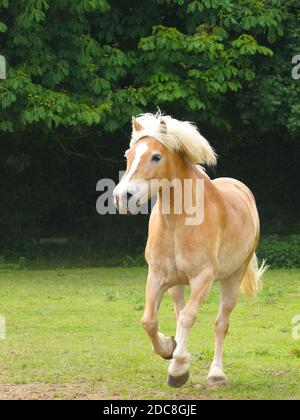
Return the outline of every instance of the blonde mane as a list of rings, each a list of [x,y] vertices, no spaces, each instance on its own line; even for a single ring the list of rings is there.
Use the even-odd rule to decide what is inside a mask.
[[[197,164],[215,165],[217,161],[217,156],[210,144],[199,132],[197,128],[193,123],[180,121],[169,116],[163,116],[159,113],[155,114],[143,114],[133,119],[133,129],[130,147],[131,147],[142,138],[148,136],[153,137],[156,139],[169,149],[181,152],[187,156],[192,163]]]

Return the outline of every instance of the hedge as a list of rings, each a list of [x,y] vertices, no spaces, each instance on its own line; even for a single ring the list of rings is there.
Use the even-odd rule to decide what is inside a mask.
[[[294,235],[288,235],[284,236],[274,235],[268,235],[261,238],[258,250],[258,255],[260,259],[266,259],[268,264],[273,268],[300,268],[300,234]]]
[[[129,249],[124,247],[115,247],[108,248],[99,243],[94,243],[87,241],[76,241],[64,244],[49,244],[45,245],[38,243],[30,243],[22,249],[22,254],[8,254],[0,256],[0,268],[14,268],[19,269],[39,267],[39,268],[60,266],[63,267],[77,267],[124,266],[128,267],[133,266],[141,266],[146,265],[144,258],[144,248],[141,247]],[[300,234],[283,236],[277,235],[268,235],[262,236],[257,253],[260,261],[266,259],[268,265],[272,268],[300,268]]]

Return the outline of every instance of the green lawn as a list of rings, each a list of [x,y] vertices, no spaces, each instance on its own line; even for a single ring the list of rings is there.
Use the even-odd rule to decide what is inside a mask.
[[[135,398],[234,399],[282,399],[300,398],[300,341],[291,337],[291,319],[300,313],[300,270],[269,270],[265,278],[264,290],[255,302],[249,302],[242,296],[232,317],[231,328],[225,345],[225,365],[230,384],[226,387],[211,389],[206,386],[206,377],[213,352],[213,325],[218,307],[218,286],[216,285],[208,300],[202,309],[197,322],[190,335],[189,346],[192,356],[191,379],[182,389],[171,389],[165,384],[168,362],[152,354],[150,343],[140,325],[143,307],[146,272],[144,268],[25,271],[0,270],[0,314],[7,318],[7,339],[0,341],[0,398]],[[170,299],[166,295],[160,310],[160,325],[163,333],[173,335],[176,329]]]

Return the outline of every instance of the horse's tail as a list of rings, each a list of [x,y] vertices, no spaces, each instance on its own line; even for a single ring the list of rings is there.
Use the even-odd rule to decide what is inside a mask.
[[[241,288],[242,292],[244,292],[247,298],[254,298],[258,292],[262,289],[262,278],[265,271],[270,267],[266,265],[266,260],[263,260],[262,264],[259,268],[257,257],[255,253],[254,253],[251,259],[244,277],[242,281]]]

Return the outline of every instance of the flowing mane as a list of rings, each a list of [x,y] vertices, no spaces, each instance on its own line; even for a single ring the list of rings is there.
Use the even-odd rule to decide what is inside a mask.
[[[169,116],[163,116],[159,113],[155,114],[143,114],[133,119],[133,129],[130,147],[131,147],[142,138],[148,136],[154,137],[156,139],[169,149],[184,153],[192,163],[197,164],[215,165],[217,161],[217,156],[210,144],[199,132],[197,128],[193,123],[180,121]]]

